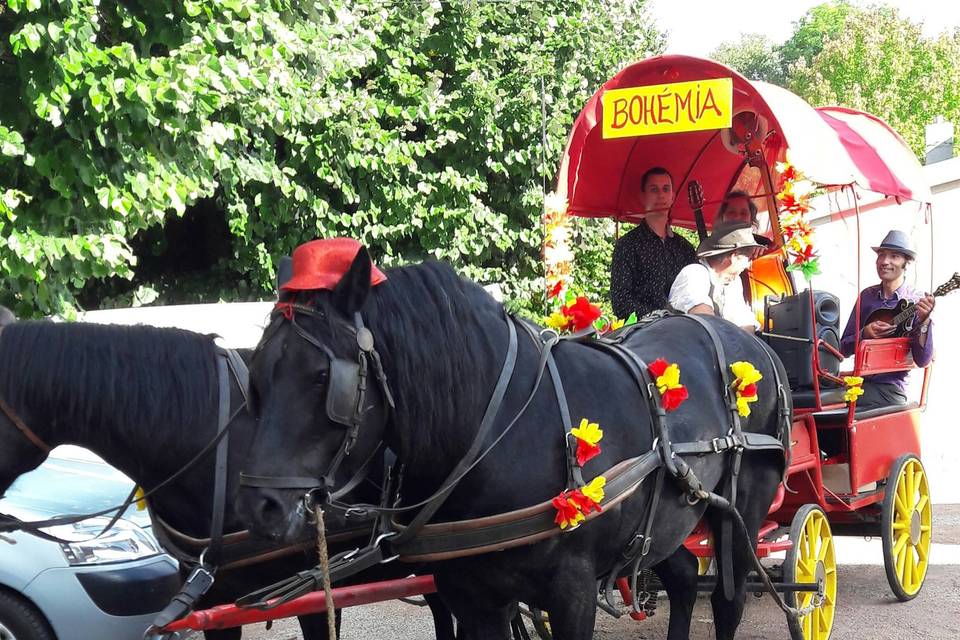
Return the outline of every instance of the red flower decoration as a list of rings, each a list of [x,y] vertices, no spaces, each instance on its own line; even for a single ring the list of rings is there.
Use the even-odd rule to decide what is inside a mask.
[[[591,326],[595,320],[601,316],[602,312],[600,308],[590,303],[588,299],[584,296],[579,296],[572,306],[562,306],[561,310],[563,314],[572,318],[575,332]]]
[[[602,509],[599,503],[585,495],[580,489],[576,489],[567,493],[567,498],[575,504],[584,515],[588,514],[592,511],[600,512]]]
[[[679,407],[689,396],[686,387],[679,382],[679,367],[675,364],[671,364],[661,357],[648,365],[648,370],[654,378],[661,397],[661,404],[665,411],[672,411]]]
[[[553,299],[559,295],[563,287],[563,280],[558,280],[554,286],[549,290],[548,295],[548,299]]]
[[[662,376],[669,364],[666,360],[662,358],[658,358],[653,362],[648,365],[648,371],[656,378]]]
[[[664,392],[661,395],[662,404],[665,411],[670,411],[674,410],[682,404],[688,397],[687,389],[683,386],[672,389],[668,389]]]
[[[802,253],[797,253],[794,257],[793,263],[797,265],[802,265],[806,262],[814,258],[814,251],[813,246],[808,244],[804,249]]]
[[[581,467],[588,461],[601,453],[601,447],[598,445],[591,444],[583,440],[577,439],[577,446],[576,457],[578,463]]]
[[[755,382],[747,385],[739,392],[742,397],[752,397],[757,395],[757,388]]]
[[[563,492],[552,500],[552,504],[557,511],[555,519],[555,523],[563,529],[575,526],[584,518],[578,506],[569,499],[569,492]]]

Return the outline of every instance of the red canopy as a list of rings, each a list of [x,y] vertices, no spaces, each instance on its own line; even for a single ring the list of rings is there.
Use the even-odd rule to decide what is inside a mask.
[[[625,68],[601,87],[576,118],[562,161],[556,191],[568,199],[568,211],[574,215],[638,221],[644,213],[640,199],[640,178],[647,169],[662,165],[673,175],[677,197],[671,212],[672,223],[693,228],[695,219],[686,197],[688,183],[694,179],[702,185],[705,199],[704,215],[709,225],[725,192],[737,188],[757,196],[765,195],[760,167],[747,166],[727,128],[627,137],[603,137],[603,94],[612,90],[729,78],[732,83],[732,116],[746,112],[756,114],[763,155],[778,186],[775,163],[785,159],[788,148],[791,162],[811,180],[823,186],[854,185],[892,197],[929,202],[932,196],[914,154],[890,127],[872,115],[837,107],[813,108],[788,90],[761,82],[751,82],[720,63],[686,56],[670,55],[647,59]],[[763,211],[766,201],[759,197],[755,202]]]

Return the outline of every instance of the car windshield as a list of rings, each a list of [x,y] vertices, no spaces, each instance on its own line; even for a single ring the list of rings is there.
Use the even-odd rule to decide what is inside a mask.
[[[86,449],[63,446],[54,450],[45,462],[36,469],[19,477],[6,493],[2,502],[3,508],[14,508],[40,518],[61,515],[95,512],[123,503],[135,484],[126,476]],[[150,525],[145,511],[139,511],[134,507],[130,507],[124,517],[142,526]]]

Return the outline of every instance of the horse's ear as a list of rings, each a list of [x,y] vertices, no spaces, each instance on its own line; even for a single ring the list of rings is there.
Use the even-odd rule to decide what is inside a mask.
[[[351,316],[362,308],[370,292],[371,286],[372,261],[366,247],[361,247],[348,270],[341,279],[332,292],[332,299],[335,306],[346,315]]]

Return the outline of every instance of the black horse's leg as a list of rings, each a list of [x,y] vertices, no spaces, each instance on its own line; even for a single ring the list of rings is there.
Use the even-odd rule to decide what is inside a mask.
[[[455,608],[458,626],[457,640],[510,640],[512,636],[510,625],[515,608],[505,608],[493,610],[467,606]]]
[[[740,476],[737,505],[746,526],[747,539],[738,524],[733,524],[731,541],[723,538],[721,524],[724,514],[716,509],[707,509],[706,516],[714,536],[717,561],[717,584],[711,598],[717,640],[732,640],[742,617],[746,595],[745,587],[747,574],[753,566],[750,555],[757,542],[756,537],[761,524],[767,513],[777,487],[779,476],[779,461],[767,461],[755,454],[749,465],[745,459]],[[723,563],[720,559],[724,546],[732,544],[734,599],[730,602],[723,594]]]
[[[698,562],[696,557],[682,545],[675,553],[652,568],[662,583],[668,595],[670,606],[667,640],[686,640],[689,635],[693,611],[697,596],[696,586],[698,574]]]
[[[205,640],[240,640],[242,635],[242,627],[236,627],[231,629],[204,631],[203,634]]]
[[[434,622],[436,639],[439,640],[455,640],[455,634],[452,614],[443,602],[439,595],[435,593],[423,595],[431,611]]]
[[[300,616],[299,615],[298,619],[304,640],[337,640],[329,638],[327,618],[326,612]],[[341,631],[341,610],[337,608],[335,616],[336,631],[338,638]]]

